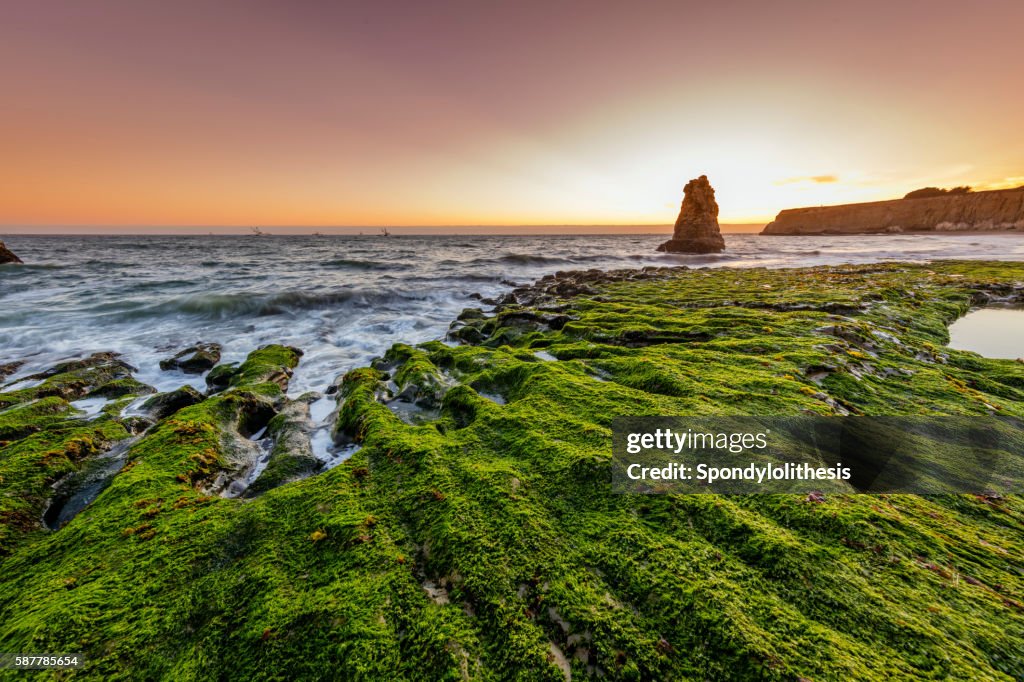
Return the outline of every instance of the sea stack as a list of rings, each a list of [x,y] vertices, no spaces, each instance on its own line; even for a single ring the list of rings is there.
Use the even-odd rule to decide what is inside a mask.
[[[21,259],[6,247],[2,241],[0,241],[0,264],[15,263],[24,263]]]
[[[667,251],[671,253],[717,253],[725,248],[725,242],[722,238],[722,233],[718,226],[718,204],[715,200],[715,189],[708,180],[707,174],[689,181],[683,189],[683,204],[679,209],[679,216],[676,220],[676,228],[672,235],[672,239],[656,249],[660,251]]]
[[[707,176],[703,175],[688,182],[684,188],[684,197],[679,214],[675,223],[673,237],[659,246],[657,251],[677,253],[716,253],[724,250],[725,246],[717,218],[719,209]]]

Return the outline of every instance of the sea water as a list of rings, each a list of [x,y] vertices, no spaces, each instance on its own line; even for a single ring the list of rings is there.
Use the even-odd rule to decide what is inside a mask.
[[[559,270],[653,266],[724,267],[788,267],[901,260],[916,262],[948,258],[1024,260],[1024,239],[1017,235],[927,235],[762,237],[757,235],[726,235],[727,251],[716,255],[659,254],[654,249],[667,235],[589,236],[243,236],[3,236],[4,241],[28,264],[0,267],[0,363],[22,360],[26,364],[5,381],[9,384],[62,360],[99,351],[116,351],[139,370],[137,378],[164,391],[189,383],[204,389],[202,377],[160,370],[158,361],[199,340],[223,344],[225,361],[241,361],[249,351],[268,343],[290,344],[305,351],[289,393],[326,389],[342,372],[367,363],[397,341],[414,343],[442,337],[452,319],[465,307],[482,306],[472,295],[491,297]]]

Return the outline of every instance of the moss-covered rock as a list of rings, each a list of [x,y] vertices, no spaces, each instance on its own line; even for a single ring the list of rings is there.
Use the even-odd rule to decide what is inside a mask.
[[[952,262],[782,270],[684,270],[562,273],[511,293],[491,316],[465,318],[481,338],[465,345],[395,346],[376,367],[351,369],[339,388],[338,437],[358,440],[364,447],[343,465],[311,477],[294,476],[286,457],[263,494],[234,500],[213,494],[217,477],[237,474],[247,439],[263,424],[282,441],[301,434],[302,417],[280,390],[299,354],[282,346],[263,348],[230,373],[225,390],[164,419],[132,446],[126,466],[94,502],[58,532],[30,531],[0,561],[0,651],[79,651],[87,656],[83,679],[309,679],[337,674],[364,679],[608,679],[1017,679],[1024,676],[1024,507],[1018,496],[630,496],[610,493],[610,421],[619,414],[1024,414],[1024,365],[949,349],[946,327],[972,305],[1022,298],[1024,265]],[[408,425],[386,405],[410,385],[439,402],[435,419]],[[8,428],[63,419],[62,397],[10,419]],[[300,437],[287,453],[305,453]]]
[[[216,365],[207,375],[205,380],[209,391],[214,392],[220,391],[226,389],[230,384],[232,379],[238,371],[237,366],[233,363]]]
[[[142,410],[151,415],[155,419],[159,420],[171,415],[186,407],[200,403],[206,398],[190,385],[186,385],[172,391],[157,394],[143,403]]]
[[[222,348],[218,343],[200,343],[184,349],[169,358],[160,361],[160,367],[164,370],[179,370],[186,373],[198,374],[210,369],[220,361]]]
[[[152,388],[140,383],[131,376],[132,368],[112,353],[97,353],[87,358],[59,363],[52,368],[28,378],[39,383],[0,394],[0,556],[11,553],[21,542],[43,531],[41,517],[56,483],[79,470],[85,461],[101,454],[132,434],[132,430],[121,421],[117,412],[102,411],[88,419],[68,402],[87,397],[128,397],[153,392]]]
[[[274,383],[283,389],[287,388],[293,369],[297,366],[303,352],[296,348],[280,345],[267,345],[251,353],[232,375],[229,385],[234,387],[267,383]]]
[[[139,382],[131,375],[136,369],[120,359],[119,354],[108,352],[99,352],[85,358],[62,362],[47,370],[24,378],[35,385],[0,393],[0,409],[16,404],[45,397],[59,397],[68,402],[92,396],[119,397],[132,394],[139,395],[155,390]]]
[[[261,494],[282,484],[308,476],[320,469],[321,463],[312,452],[310,437],[312,426],[309,415],[309,400],[315,396],[308,396],[306,400],[289,401],[275,417],[268,423],[267,434],[273,441],[269,462],[258,478],[246,490],[245,495],[250,497]]]

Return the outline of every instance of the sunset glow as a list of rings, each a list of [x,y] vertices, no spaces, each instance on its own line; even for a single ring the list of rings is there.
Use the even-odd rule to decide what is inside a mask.
[[[673,220],[687,179],[706,173],[717,189],[723,223],[767,222],[782,208],[892,198],[924,185],[996,187],[1024,185],[1024,138],[1018,129],[1024,96],[1019,34],[1024,4],[1011,0],[976,7],[961,2],[775,3],[653,3],[627,13],[619,3],[541,3],[500,7],[487,3],[216,3],[21,3],[7,7],[0,28],[0,88],[5,94],[0,116],[0,224],[11,231],[30,231],[34,226],[666,224]]]

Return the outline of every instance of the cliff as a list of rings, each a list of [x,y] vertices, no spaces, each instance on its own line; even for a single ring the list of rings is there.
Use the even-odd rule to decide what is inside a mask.
[[[896,233],[905,232],[1008,231],[1024,231],[1024,187],[1010,190],[987,191],[964,194],[832,206],[812,207],[783,210],[761,233],[769,235]]]

